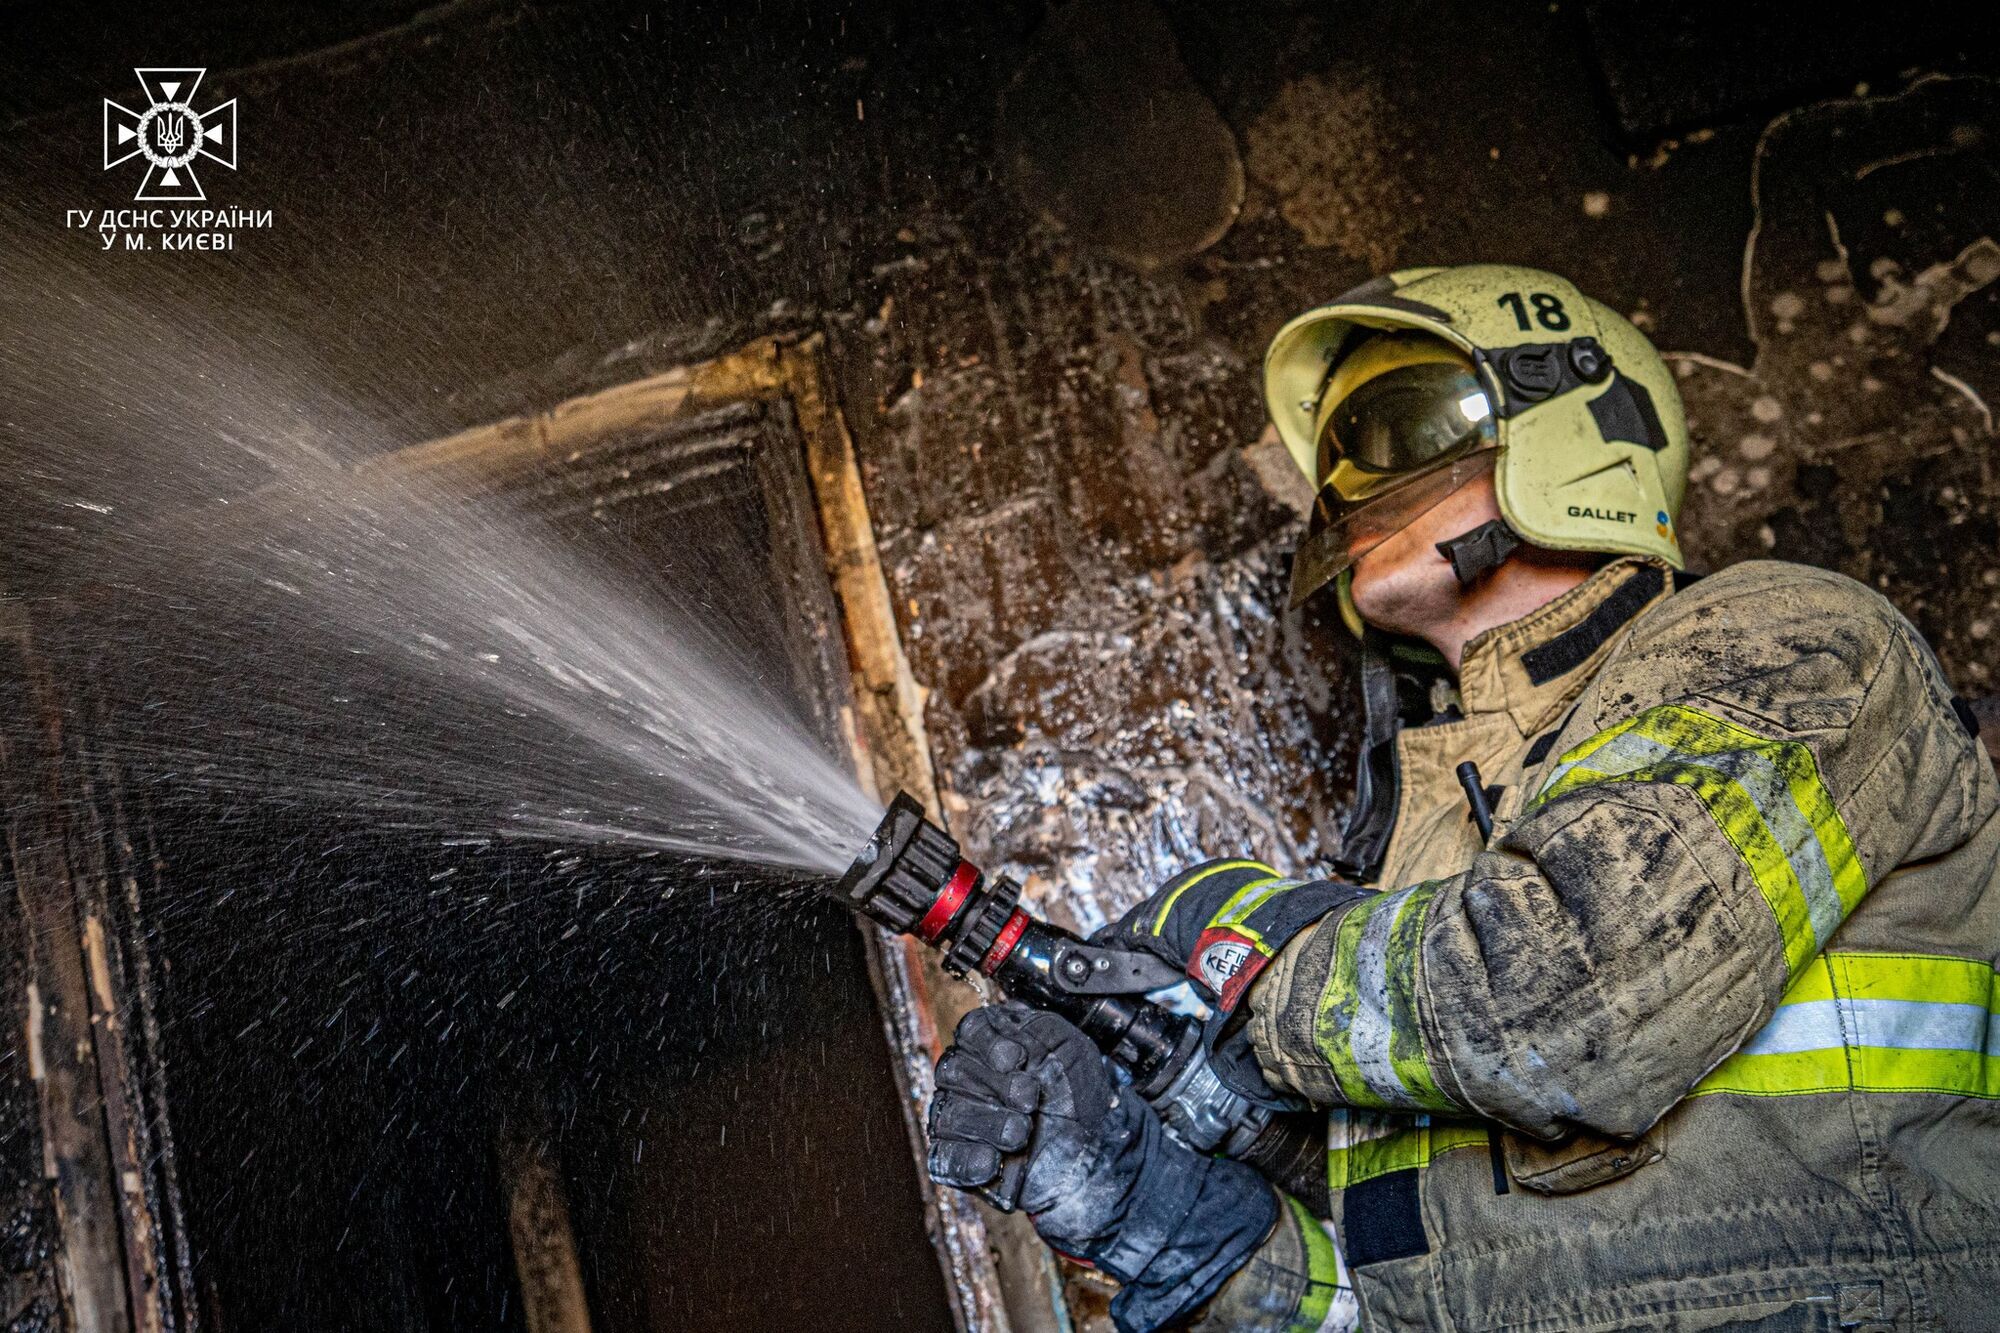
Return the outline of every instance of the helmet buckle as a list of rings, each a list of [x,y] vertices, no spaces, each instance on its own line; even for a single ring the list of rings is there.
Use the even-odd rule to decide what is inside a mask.
[[[1511,349],[1504,354],[1502,365],[1507,384],[1524,400],[1534,402],[1550,396],[1559,388],[1563,378],[1563,366],[1555,355],[1557,347],[1545,344]]]
[[[1436,549],[1450,564],[1461,588],[1470,589],[1482,578],[1505,563],[1525,542],[1503,519],[1493,519],[1453,539],[1436,544]]]

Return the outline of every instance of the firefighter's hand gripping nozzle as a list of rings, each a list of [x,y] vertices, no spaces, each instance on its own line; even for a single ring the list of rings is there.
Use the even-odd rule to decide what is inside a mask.
[[[1092,945],[1067,931],[1032,917],[1018,906],[1020,888],[1005,877],[990,879],[960,856],[956,840],[928,820],[913,797],[899,794],[869,841],[830,893],[849,907],[895,932],[911,935],[943,953],[943,967],[961,977],[975,970],[993,979],[1010,998],[1066,1017],[1129,1074],[1135,1091],[1158,1110],[1169,1129],[1193,1147],[1245,1160],[1282,1185],[1300,1171],[1323,1179],[1322,1151],[1304,1125],[1318,1118],[1281,1114],[1251,1102],[1224,1084],[1210,1067],[1198,1020],[1144,999],[1144,994],[1185,980],[1177,969],[1148,953]]]

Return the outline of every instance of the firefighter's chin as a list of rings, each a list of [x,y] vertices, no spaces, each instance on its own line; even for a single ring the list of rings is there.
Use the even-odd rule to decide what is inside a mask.
[[[1438,630],[1454,623],[1462,613],[1464,593],[1447,559],[1437,550],[1437,543],[1450,540],[1500,516],[1490,476],[1473,480],[1362,555],[1353,566],[1351,596],[1356,609],[1367,622],[1393,633],[1434,640]]]

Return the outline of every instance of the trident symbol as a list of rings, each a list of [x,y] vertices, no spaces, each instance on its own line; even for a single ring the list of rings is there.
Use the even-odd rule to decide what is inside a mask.
[[[198,110],[194,98],[206,72],[200,68],[141,67],[134,71],[147,99],[145,108],[136,110],[105,98],[103,106],[103,158],[106,171],[134,157],[144,157],[148,169],[133,198],[142,201],[199,201],[206,197],[194,170],[202,158],[232,170],[236,167],[236,102],[233,98],[207,111]]]

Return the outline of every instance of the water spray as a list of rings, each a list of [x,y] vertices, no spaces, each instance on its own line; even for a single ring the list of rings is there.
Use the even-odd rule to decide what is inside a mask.
[[[994,981],[1011,998],[1069,1019],[1130,1076],[1134,1091],[1157,1109],[1169,1130],[1194,1148],[1243,1160],[1285,1188],[1315,1192],[1324,1190],[1324,1125],[1319,1114],[1275,1112],[1230,1088],[1212,1068],[1199,1020],[1144,998],[1187,979],[1176,967],[1148,953],[1093,945],[1059,927],[1033,917],[1019,905],[1020,887],[1004,876],[990,878],[962,857],[955,839],[927,819],[917,800],[900,793],[851,866],[828,894],[891,931],[914,937],[941,953],[944,969],[961,978],[976,972]]]

